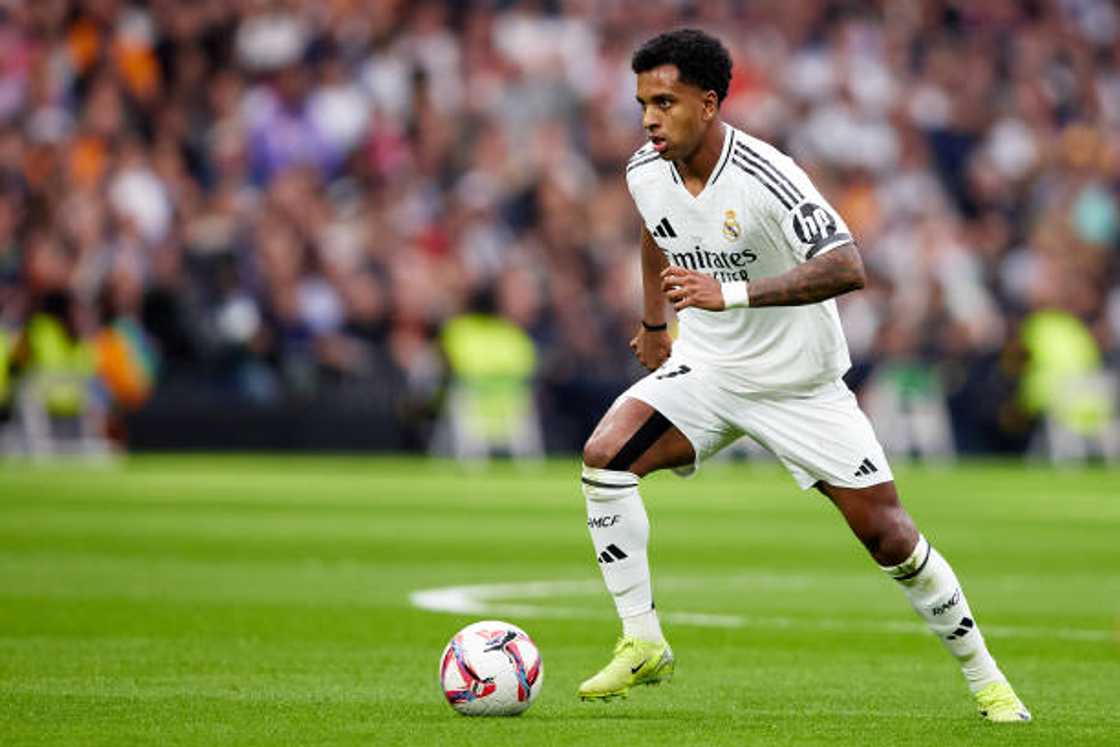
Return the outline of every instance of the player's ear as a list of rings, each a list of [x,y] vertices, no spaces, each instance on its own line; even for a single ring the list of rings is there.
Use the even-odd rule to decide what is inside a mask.
[[[715,91],[710,90],[704,93],[704,106],[703,117],[704,121],[709,121],[713,119],[718,112],[719,104],[718,96]]]

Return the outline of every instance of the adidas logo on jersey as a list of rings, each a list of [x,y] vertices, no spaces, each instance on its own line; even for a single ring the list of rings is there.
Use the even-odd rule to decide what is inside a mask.
[[[651,231],[652,235],[663,238],[676,238],[677,234],[669,222],[668,218],[663,217],[657,227]]]
[[[854,475],[856,477],[865,476],[878,471],[878,470],[875,466],[869,459],[865,458],[857,470]]]

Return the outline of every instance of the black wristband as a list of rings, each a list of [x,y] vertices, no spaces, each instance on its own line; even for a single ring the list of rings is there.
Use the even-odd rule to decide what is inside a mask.
[[[658,325],[651,325],[642,320],[641,323],[644,330],[652,332],[661,331],[666,331],[668,326],[666,322]]]

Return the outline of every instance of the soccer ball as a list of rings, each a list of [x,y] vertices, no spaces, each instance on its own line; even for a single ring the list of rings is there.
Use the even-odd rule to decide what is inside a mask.
[[[507,622],[488,620],[468,625],[453,636],[441,655],[439,673],[441,688],[450,706],[461,714],[475,716],[510,716],[520,714],[528,708],[538,695],[543,684],[543,662],[535,644],[525,631]]]

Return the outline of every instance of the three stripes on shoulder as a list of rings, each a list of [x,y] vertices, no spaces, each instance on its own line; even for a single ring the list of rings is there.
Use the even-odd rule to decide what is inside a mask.
[[[660,160],[660,155],[649,146],[641,149],[631,157],[627,164],[626,171],[628,173],[633,170],[653,162]]]
[[[775,197],[788,211],[804,199],[804,195],[791,180],[767,159],[744,143],[733,142],[731,158],[732,164],[753,177]]]

